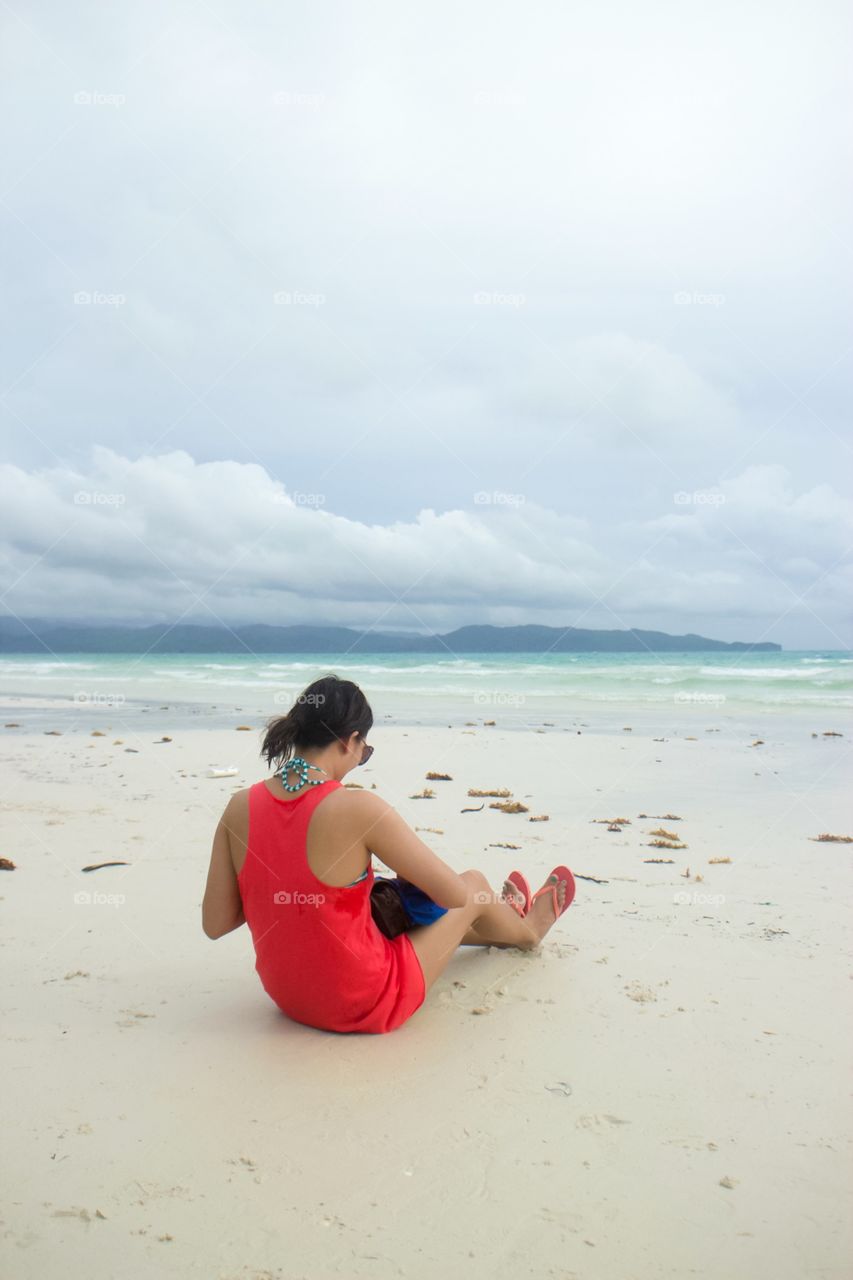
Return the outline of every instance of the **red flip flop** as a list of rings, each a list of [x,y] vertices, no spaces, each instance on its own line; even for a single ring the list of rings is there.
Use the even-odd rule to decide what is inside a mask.
[[[516,902],[507,899],[508,903],[522,918],[527,914],[532,904],[531,891],[528,881],[521,872],[513,870],[506,879],[515,886],[524,895],[524,905],[522,909]]]
[[[566,867],[561,865],[554,868],[548,877],[556,876],[558,880],[566,880],[565,902],[561,911],[557,894],[557,885],[547,883],[534,894],[530,902],[530,907],[540,897],[549,892],[552,896],[552,903],[556,919],[560,917],[571,904],[574,899],[576,890],[576,883],[571,871]]]

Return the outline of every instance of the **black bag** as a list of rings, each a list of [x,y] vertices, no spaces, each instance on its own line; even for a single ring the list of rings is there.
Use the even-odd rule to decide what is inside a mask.
[[[376,878],[372,887],[370,898],[371,913],[375,924],[386,937],[392,939],[413,926],[405,908],[396,883],[388,879]]]
[[[417,926],[431,923],[447,913],[447,908],[438,906],[425,892],[404,878],[398,876],[393,878],[375,878],[371,891],[371,910],[375,924],[387,937],[392,938]]]

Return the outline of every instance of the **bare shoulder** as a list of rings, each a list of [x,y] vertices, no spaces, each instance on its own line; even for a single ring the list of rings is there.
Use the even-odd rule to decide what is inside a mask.
[[[225,826],[231,827],[240,826],[245,820],[248,814],[249,788],[243,788],[233,793],[226,803],[221,820]]]
[[[338,793],[342,799],[345,795],[347,810],[354,816],[363,816],[370,819],[374,819],[391,810],[392,806],[374,791],[353,788],[351,789],[343,789]]]

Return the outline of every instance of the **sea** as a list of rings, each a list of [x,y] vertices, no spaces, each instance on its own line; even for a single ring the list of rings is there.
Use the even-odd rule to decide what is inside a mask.
[[[238,722],[257,727],[286,711],[313,680],[330,673],[357,682],[369,700],[376,725],[478,725],[489,721],[508,729],[586,728],[615,733],[637,727],[677,733],[690,726],[707,730],[735,725],[757,733],[786,717],[819,733],[836,731],[853,709],[853,658],[849,649],[773,652],[645,653],[406,655],[237,655],[75,654],[51,656],[5,655],[0,659],[0,698],[4,721],[44,732],[62,716],[65,728],[89,730],[106,721],[113,726],[145,716],[162,726],[233,727]]]

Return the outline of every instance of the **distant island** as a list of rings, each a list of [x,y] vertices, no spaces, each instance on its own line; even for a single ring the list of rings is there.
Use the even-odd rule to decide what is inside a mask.
[[[470,625],[442,634],[421,635],[359,630],[344,627],[253,624],[231,628],[189,624],[170,625],[163,623],[142,627],[28,619],[0,618],[0,653],[213,654],[411,654],[655,652],[781,652],[783,646],[773,643],[725,642],[691,634],[676,636],[657,631],[633,630],[594,630],[533,625],[508,626]]]

